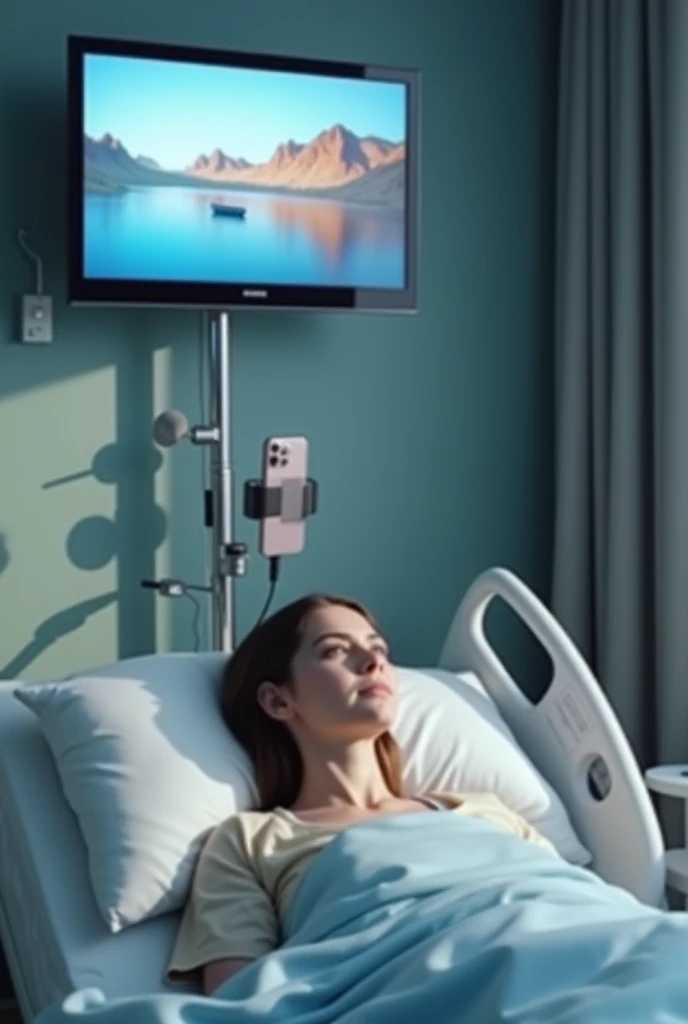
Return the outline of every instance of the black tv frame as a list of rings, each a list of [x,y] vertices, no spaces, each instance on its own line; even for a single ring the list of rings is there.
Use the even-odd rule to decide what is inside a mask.
[[[233,309],[243,308],[321,310],[399,313],[417,313],[420,182],[420,76],[419,71],[331,61],[88,36],[70,35],[67,39],[68,214],[68,301],[73,304],[152,306]],[[89,278],[84,275],[84,157],[83,153],[84,57],[90,53],[222,65],[340,77],[363,78],[403,83],[407,86],[407,111],[405,204],[406,282],[402,289],[386,289],[281,285],[258,281],[238,283],[145,281],[130,279],[113,280]]]

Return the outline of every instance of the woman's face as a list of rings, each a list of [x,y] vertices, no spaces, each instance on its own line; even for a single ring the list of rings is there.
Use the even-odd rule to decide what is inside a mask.
[[[333,605],[314,610],[307,619],[301,642],[292,663],[292,686],[273,688],[268,704],[261,701],[271,715],[291,724],[295,729],[304,729],[322,742],[333,743],[375,738],[389,728],[394,718],[397,700],[397,681],[389,659],[388,645],[363,615],[345,606]]]

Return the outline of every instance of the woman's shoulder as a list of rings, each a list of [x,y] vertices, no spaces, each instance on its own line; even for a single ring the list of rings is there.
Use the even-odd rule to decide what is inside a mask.
[[[245,852],[254,848],[257,844],[263,847],[273,835],[281,834],[289,823],[276,807],[273,811],[234,811],[221,820],[211,829],[206,841],[206,849],[216,850],[228,845],[238,847]]]
[[[239,848],[244,851],[248,848],[252,847],[258,838],[273,830],[278,822],[278,815],[273,811],[244,810],[231,813],[210,830],[203,849],[209,852],[231,845]]]
[[[231,834],[240,831],[257,831],[273,824],[280,818],[277,809],[266,811],[248,809],[234,811],[217,824],[216,830],[223,834]]]

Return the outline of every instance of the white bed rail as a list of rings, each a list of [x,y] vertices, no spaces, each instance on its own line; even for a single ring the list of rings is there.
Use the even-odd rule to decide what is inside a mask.
[[[665,852],[660,827],[632,750],[605,695],[579,651],[555,618],[521,580],[508,570],[493,568],[481,574],[467,590],[449,629],[440,658],[440,667],[449,671],[472,670],[478,675],[523,749],[560,796],[581,839],[594,856],[592,867],[603,879],[623,887],[648,904],[660,907],[664,902]],[[553,663],[553,678],[544,696],[534,704],[514,681],[484,635],[483,622],[487,607],[496,596],[504,600],[545,648]]]

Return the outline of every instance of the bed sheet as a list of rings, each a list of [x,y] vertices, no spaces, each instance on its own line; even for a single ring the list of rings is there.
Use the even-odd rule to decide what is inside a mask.
[[[277,950],[259,959],[217,988],[212,997],[159,995],[112,1001],[94,989],[77,993],[42,1016],[40,1024],[292,1024],[497,1024],[684,1024],[688,1019],[688,913],[665,913],[645,905],[622,888],[606,884],[591,871],[570,864],[550,850],[526,842],[495,823],[468,814],[393,815],[370,820],[344,830],[332,839],[308,868],[283,918],[284,941]]]
[[[32,714],[11,695],[16,684],[0,683],[0,937],[11,972],[20,1008],[26,1020],[31,1020],[45,1007],[76,989],[96,985],[111,997],[170,991],[162,976],[173,944],[179,915],[169,914],[111,935],[100,917],[88,881],[86,852],[76,819],[64,798],[50,751]]]

